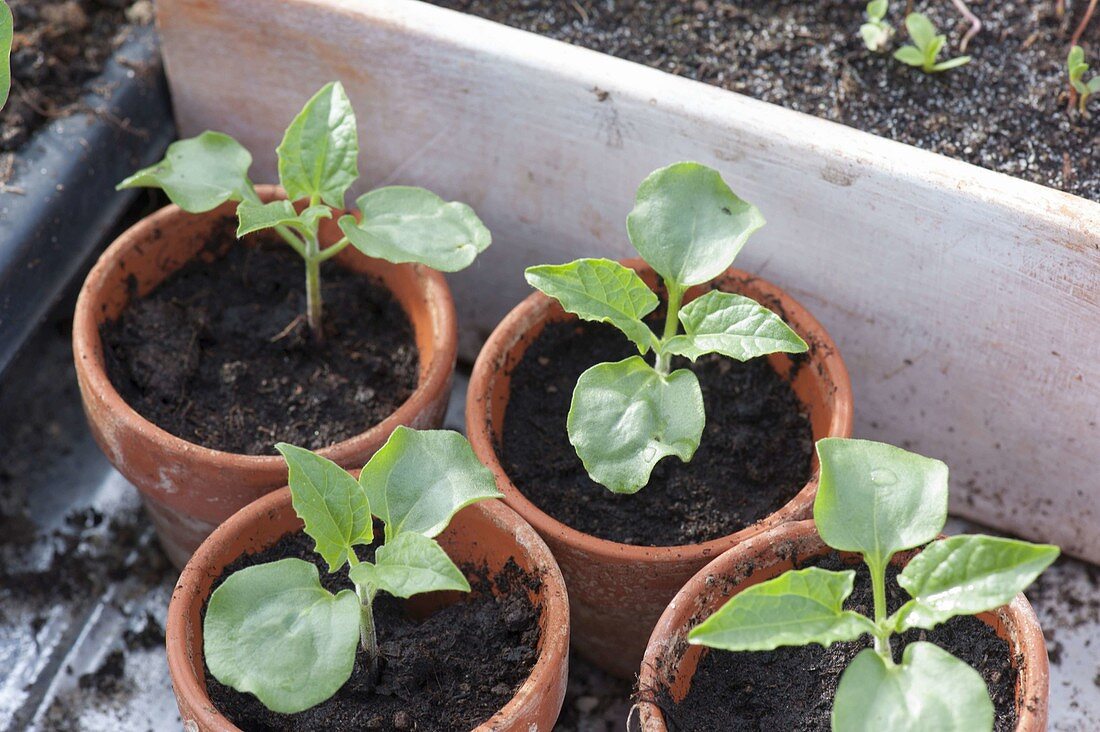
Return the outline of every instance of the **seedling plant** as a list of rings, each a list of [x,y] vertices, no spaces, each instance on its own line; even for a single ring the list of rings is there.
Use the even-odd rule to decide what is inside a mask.
[[[295,557],[249,567],[234,573],[211,594],[204,621],[204,656],[211,673],[221,683],[257,697],[270,710],[285,714],[300,712],[325,701],[344,685],[352,673],[358,648],[365,654],[373,676],[378,659],[373,603],[379,591],[403,598],[439,590],[471,591],[466,578],[435,539],[459,510],[480,500],[500,497],[492,473],[478,461],[465,438],[452,431],[419,431],[399,426],[384,446],[369,461],[357,479],[331,461],[302,448],[282,443],[276,446],[287,462],[293,506],[331,574],[344,573],[356,588],[333,593],[322,587],[316,565]],[[385,526],[372,562],[359,560],[354,547],[374,543],[375,518]]]
[[[872,0],[867,5],[865,10],[866,20],[860,27],[860,34],[868,50],[877,53],[883,52],[888,46],[894,34],[894,28],[885,19],[888,9],[888,0]]]
[[[873,589],[873,619],[842,607],[854,587],[855,570],[834,571],[813,567],[790,571],[741,591],[689,633],[689,642],[729,651],[762,651],[784,646],[827,645],[871,635],[874,647],[861,650],[841,676],[833,706],[832,729],[838,732],[907,731],[974,732],[993,728],[994,709],[982,677],[971,666],[926,640],[907,644],[898,663],[891,645],[892,636],[914,628],[931,629],[955,616],[979,614],[1006,604],[1033,581],[1060,554],[1057,547],[983,535],[966,535],[937,539],[947,520],[948,470],[944,463],[888,445],[864,440],[830,438],[817,442],[820,479],[813,517],[822,540],[835,550],[860,554],[869,571]],[[886,599],[886,569],[897,552],[924,546],[896,577],[899,585],[912,597],[893,614],[888,614]]]
[[[631,244],[663,280],[667,296],[663,330],[658,336],[643,319],[659,306],[659,298],[633,269],[608,259],[580,259],[567,264],[533,266],[526,270],[527,281],[582,319],[610,323],[634,343],[640,353],[618,362],[597,364],[581,374],[575,387],[567,420],[569,438],[591,478],[617,493],[634,493],[645,486],[656,463],[671,454],[688,463],[698,447],[706,420],[698,377],[689,369],[670,367],[674,354],[694,360],[707,353],[717,353],[741,361],[776,352],[798,353],[807,350],[806,343],[775,314],[746,296],[712,290],[684,305],[688,288],[706,283],[724,273],[752,233],[765,224],[760,210],[736,196],[713,168],[685,161],[657,170],[641,182],[626,226]],[[652,364],[642,357],[652,352]]]
[[[938,61],[939,54],[946,43],[946,36],[938,33],[930,19],[925,14],[913,12],[906,16],[905,23],[912,44],[903,46],[894,52],[894,58],[902,63],[919,68],[926,73],[938,73],[967,64],[972,58],[966,55],[955,57],[945,61]]]
[[[1084,76],[1090,67],[1085,61],[1085,54],[1082,47],[1074,45],[1068,55],[1067,62],[1067,68],[1070,84],[1077,94],[1077,109],[1083,116],[1090,116],[1087,107],[1090,96],[1100,91],[1100,74],[1094,76],[1086,82]]]
[[[160,187],[174,203],[190,213],[207,212],[229,201],[237,201],[238,236],[271,228],[304,260],[308,324],[316,340],[323,340],[320,265],[350,245],[369,256],[396,263],[417,262],[447,273],[466,268],[491,242],[490,233],[471,208],[460,202],[447,202],[424,188],[393,186],[378,188],[355,200],[359,216],[343,213],[346,190],[358,179],[358,145],[355,113],[341,83],[332,81],[313,96],[289,125],[277,150],[279,180],[289,199],[262,203],[248,175],[253,157],[238,141],[223,133],[207,131],[196,137],[172,143],[162,161],[123,180],[117,188]],[[321,220],[335,217],[344,237],[322,250],[318,233]],[[304,201],[300,211],[291,201]]]

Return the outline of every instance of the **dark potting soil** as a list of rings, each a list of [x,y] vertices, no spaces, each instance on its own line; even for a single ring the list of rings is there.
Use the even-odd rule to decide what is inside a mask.
[[[687,695],[677,704],[666,689],[657,690],[656,700],[664,714],[670,731],[723,732],[732,729],[783,730],[802,732],[829,731],[833,701],[841,674],[858,652],[872,644],[866,637],[857,641],[836,643],[825,649],[816,644],[803,647],[780,648],[773,651],[737,653],[709,650],[700,662]],[[974,667],[984,679],[995,706],[995,732],[1010,732],[1016,728],[1015,687],[1017,672],[1011,665],[1010,648],[989,626],[972,616],[954,618],[930,631],[915,629],[895,638],[892,645],[898,661],[906,644],[922,640],[934,643]],[[804,565],[835,569],[857,569],[855,588],[844,607],[868,616],[873,615],[873,597],[870,576],[863,564],[847,565],[834,553]],[[909,599],[907,594],[896,584],[897,569],[890,567],[887,578],[887,600],[891,613]]]
[[[927,75],[892,59],[892,50],[909,41],[904,29],[905,2],[893,1],[887,19],[898,31],[890,54],[867,52],[858,33],[866,3],[861,0],[578,0],[574,2],[491,0],[428,0],[432,2],[738,92],[1098,201],[1100,201],[1100,102],[1094,99],[1092,120],[1066,112],[1068,83],[1065,65],[1071,37],[1088,4],[1086,0],[1055,2],[1028,0],[968,1],[984,26],[966,48],[972,63],[941,74]],[[967,25],[951,3],[919,0],[910,5],[929,16],[949,40],[940,58],[956,55]],[[1100,20],[1098,16],[1080,39],[1095,70],[1100,63]]]
[[[581,373],[595,363],[620,360],[638,352],[618,331],[604,324],[573,321],[548,325],[527,350],[513,372],[500,452],[503,465],[515,486],[544,511],[566,525],[601,538],[629,544],[663,546],[702,542],[733,533],[767,516],[787,503],[810,480],[813,439],[810,423],[790,385],[763,358],[741,363],[715,355],[700,358],[694,365],[682,358],[673,365],[693,369],[702,386],[707,424],[693,460],[686,465],[673,456],[658,463],[647,486],[634,495],[615,495],[589,478],[567,437],[566,421],[574,386]]]
[[[380,593],[374,605],[381,660],[379,679],[372,684],[361,652],[350,679],[332,698],[304,712],[287,716],[269,711],[253,695],[241,693],[219,683],[207,670],[207,690],[216,708],[245,732],[276,730],[410,730],[450,732],[472,729],[488,719],[508,702],[529,675],[537,658],[540,635],[537,610],[528,596],[528,589],[537,589],[539,581],[510,561],[500,573],[490,578],[485,568],[463,566],[474,592],[419,621],[406,616],[401,600]],[[313,541],[303,533],[290,534],[265,551],[239,558],[215,581],[214,588],[239,569],[292,556],[317,564],[324,587],[333,592],[352,587],[344,572],[328,574],[321,558],[312,551]],[[357,552],[365,561],[373,558],[373,548],[358,547]]]
[[[152,21],[152,4],[146,0],[7,0],[14,18],[14,32],[11,56],[12,87],[10,97],[0,114],[0,153],[14,151],[20,148],[40,125],[77,110],[79,98],[85,93],[84,83],[101,72],[110,56],[125,37],[129,23],[147,23]]]
[[[214,263],[197,259],[181,268],[146,297],[132,301],[119,318],[101,327],[108,376],[124,400],[143,416],[174,435],[211,448],[250,455],[271,454],[275,443],[283,441],[316,450],[361,433],[393,412],[415,390],[418,379],[418,356],[411,324],[401,307],[382,284],[329,262],[322,264],[325,341],[316,346],[305,323],[304,266],[299,256],[277,238],[261,235],[248,240],[256,246],[234,244],[235,220],[229,220],[209,244],[211,251],[229,251]]]

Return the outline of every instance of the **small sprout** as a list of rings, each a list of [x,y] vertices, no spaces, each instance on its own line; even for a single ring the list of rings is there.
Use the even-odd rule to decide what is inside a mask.
[[[946,464],[883,443],[829,437],[816,443],[821,473],[813,517],[822,540],[835,550],[861,554],[871,574],[874,619],[842,607],[854,587],[855,570],[834,571],[813,567],[789,572],[741,591],[688,634],[690,643],[731,651],[756,651],[816,643],[825,646],[870,635],[875,645],[860,652],[842,674],[833,704],[832,729],[836,732],[871,730],[969,732],[992,729],[994,712],[983,678],[972,667],[927,641],[907,644],[900,664],[894,660],[890,637],[913,628],[931,629],[953,617],[987,612],[1008,603],[1058,557],[1058,547],[974,534],[936,540],[947,520],[948,472]],[[898,575],[898,584],[913,598],[889,615],[886,598],[886,569],[895,553],[925,546]]]
[[[14,34],[14,21],[12,12],[4,0],[0,0],[0,110],[4,107],[8,98],[11,84],[10,55]]]
[[[1067,60],[1067,67],[1070,84],[1078,95],[1077,104],[1078,111],[1085,116],[1090,116],[1087,107],[1088,101],[1092,94],[1100,92],[1100,74],[1093,76],[1088,82],[1084,82],[1084,75],[1090,68],[1086,61],[1083,47],[1074,45],[1069,53]]]
[[[698,377],[689,369],[670,369],[673,354],[696,360],[701,355],[714,352],[741,361],[776,352],[801,353],[808,347],[781,318],[748,297],[712,290],[683,306],[686,290],[722,275],[752,233],[765,224],[760,211],[734,194],[715,170],[696,163],[678,163],[655,171],[638,188],[634,207],[627,219],[628,235],[633,246],[663,279],[668,298],[663,333],[658,337],[643,319],[657,308],[660,300],[635,271],[608,259],[581,259],[567,264],[533,266],[526,270],[527,281],[582,319],[610,323],[636,345],[640,354],[618,362],[597,364],[581,374],[573,393],[567,424],[570,439],[591,478],[617,493],[634,493],[645,486],[656,463],[670,454],[689,462],[698,446],[706,420]],[[653,366],[641,357],[654,352]]]
[[[925,73],[941,72],[967,64],[971,60],[971,56],[960,56],[941,62],[936,62],[946,41],[946,35],[937,34],[934,24],[922,13],[910,13],[905,20],[906,28],[913,45],[906,45],[895,51],[894,58],[908,65],[921,68]]]
[[[125,179],[117,188],[161,187],[172,201],[189,213],[207,212],[228,201],[238,201],[238,236],[271,228],[305,260],[307,319],[315,339],[323,339],[320,264],[351,245],[367,255],[396,263],[417,262],[447,273],[462,270],[491,244],[490,233],[467,204],[446,201],[425,189],[402,186],[383,187],[360,196],[355,203],[361,216],[344,215],[336,222],[345,236],[322,251],[318,234],[320,221],[340,214],[347,189],[359,178],[357,128],[354,111],[341,83],[332,81],[315,94],[291,123],[277,149],[279,179],[289,199],[262,203],[247,175],[253,158],[248,151],[230,136],[211,131],[170,144],[164,160]],[[300,200],[306,202],[300,213],[292,202]]]
[[[345,571],[356,589],[331,593],[321,585],[316,565],[293,557],[246,568],[233,574],[211,594],[204,622],[204,655],[208,668],[218,681],[243,693],[252,693],[270,710],[285,714],[297,713],[325,701],[344,685],[353,671],[357,646],[364,652],[373,675],[379,657],[372,603],[380,590],[401,598],[441,590],[471,591],[466,578],[434,538],[444,530],[456,512],[477,501],[500,497],[492,473],[478,461],[466,439],[452,431],[418,431],[399,426],[363,469],[358,481],[336,464],[310,451],[283,443],[276,445],[288,464],[293,506],[331,573]],[[374,542],[374,516],[384,524],[384,536],[375,553],[374,562],[360,561],[353,547]]]
[[[886,22],[885,18],[888,11],[888,0],[871,0],[866,7],[866,22],[860,26],[860,33],[864,43],[868,50],[877,53],[883,52],[888,46],[895,32],[893,26]]]

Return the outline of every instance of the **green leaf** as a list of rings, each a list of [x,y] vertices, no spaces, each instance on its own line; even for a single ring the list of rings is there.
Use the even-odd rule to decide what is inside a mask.
[[[860,26],[860,34],[867,49],[873,52],[880,52],[886,47],[891,35],[891,29],[886,25],[878,23],[865,23]]]
[[[1100,92],[1100,75],[1097,75],[1090,80],[1087,85],[1087,90],[1090,95],[1094,93]]]
[[[689,642],[730,651],[755,651],[770,650],[783,646],[799,646],[816,643],[826,647],[834,642],[855,640],[864,634],[874,632],[874,624],[863,615],[842,609],[843,602],[851,593],[856,572],[852,570],[832,571],[812,567],[806,569],[786,572],[770,580],[750,587],[735,595],[706,620],[689,632]]]
[[[623,332],[643,353],[658,346],[656,336],[642,319],[658,307],[659,299],[634,270],[608,259],[579,259],[567,264],[534,266],[526,269],[525,276],[528,283],[558,301],[565,310],[585,320],[610,323]]]
[[[937,34],[935,27],[928,17],[921,13],[914,12],[907,15],[905,23],[907,31],[915,46],[925,52],[934,42]]]
[[[972,667],[931,643],[917,642],[906,646],[902,664],[889,667],[872,648],[861,651],[841,676],[832,711],[832,731],[837,732],[929,732],[979,732],[992,730],[994,709],[983,679]]]
[[[814,507],[814,519],[823,542],[838,550],[862,553],[871,566],[884,567],[895,552],[919,546],[935,539],[946,523],[948,491],[948,467],[940,461],[921,456],[887,444],[857,439],[827,438],[817,442],[820,471],[819,485]]]
[[[697,163],[683,162],[659,169],[648,176],[638,188],[634,207],[626,219],[630,241],[647,263],[663,277],[682,286],[702,284],[718,276],[728,268],[751,234],[766,223],[759,210],[734,194],[717,171]]]
[[[311,98],[291,123],[277,149],[279,178],[290,200],[318,198],[334,208],[343,209],[346,190],[358,177],[358,149],[356,119],[350,102],[340,82],[329,82]]]
[[[680,309],[679,316],[687,334],[674,336],[664,346],[668,352],[685,356],[693,360],[707,353],[717,353],[741,361],[776,352],[799,353],[807,351],[807,345],[778,315],[751,299],[740,295],[711,290]]]
[[[1084,64],[1084,71],[1089,67],[1085,63],[1085,54],[1083,48],[1078,45],[1074,45],[1069,52],[1067,58],[1067,66],[1069,67],[1071,75],[1073,74],[1073,70],[1079,68]]]
[[[871,0],[866,7],[866,13],[868,18],[872,20],[877,20],[881,21],[886,15],[888,8],[888,0]]]
[[[298,214],[293,204],[286,200],[278,200],[264,204],[246,200],[239,205],[237,211],[239,222],[237,233],[238,237],[260,230],[280,226],[289,226],[304,232],[315,233],[318,220],[331,217],[332,211],[328,206],[320,205],[308,207]]]
[[[169,145],[164,159],[158,163],[135,173],[118,184],[117,189],[144,187],[161,188],[173,203],[189,213],[199,213],[211,210],[228,201],[239,201],[257,198],[247,174],[252,161],[250,153],[233,138],[221,133],[207,131],[196,137],[175,142]]]
[[[305,531],[316,543],[316,551],[326,560],[330,572],[335,572],[345,563],[354,546],[370,544],[373,539],[373,521],[367,495],[351,475],[333,462],[307,450],[284,443],[278,443],[276,447],[286,460],[289,470],[289,484],[292,495],[292,503],[297,515],[305,522]]]
[[[914,46],[910,45],[905,45],[895,51],[894,58],[899,61],[908,65],[918,67],[923,67],[925,60],[924,54]]]
[[[941,72],[962,66],[970,62],[971,58],[970,56],[960,56],[949,60],[937,63],[931,69],[936,72]]]
[[[458,202],[447,202],[430,191],[421,188],[402,186],[392,186],[374,190],[356,199],[363,218],[357,222],[354,216],[343,216],[339,222],[340,228],[355,247],[367,255],[396,263],[417,262],[443,272],[454,272],[467,268],[491,243],[491,234],[469,205]]]
[[[637,355],[619,362],[597,364],[583,373],[576,384],[567,421],[569,438],[591,478],[616,493],[635,493],[647,483],[653,467],[664,457],[672,455],[687,463],[699,445],[705,421],[701,389],[695,374],[682,368],[664,377]]]
[[[1018,540],[984,536],[957,536],[932,543],[910,561],[898,577],[898,583],[914,598],[896,612],[895,624],[898,633],[914,627],[931,628],[957,615],[972,615],[1005,605],[1035,580],[1058,556],[1059,548],[1049,545],[1038,545]]]
[[[14,33],[14,24],[13,15],[6,2],[0,1],[0,110],[4,107],[8,98],[11,83],[10,62],[10,54]]]
[[[210,597],[204,621],[203,652],[207,666],[218,681],[241,692],[254,694],[268,709],[283,714],[294,714],[325,701],[338,691],[351,675],[359,639],[360,604],[354,592],[346,589],[334,595],[321,586],[316,565],[292,558],[246,568],[231,575]]]
[[[492,474],[477,458],[465,437],[450,430],[430,430],[418,431],[399,425],[384,446],[373,456],[360,474],[360,484],[368,497],[375,515],[385,522],[386,542],[404,532],[418,533],[433,538],[444,530],[455,513],[467,506],[482,500],[501,497]]]
[[[376,588],[398,597],[406,598],[416,594],[444,590],[471,591],[468,581],[444,550],[435,540],[416,533],[406,532],[398,535],[377,550],[375,564],[362,563],[350,570],[351,579],[357,584]]]

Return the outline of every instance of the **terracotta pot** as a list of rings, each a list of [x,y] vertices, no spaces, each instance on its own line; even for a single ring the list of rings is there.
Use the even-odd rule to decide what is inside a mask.
[[[514,697],[490,719],[476,728],[477,732],[552,730],[564,699],[568,670],[569,619],[565,583],[550,551],[533,530],[499,500],[478,502],[460,511],[437,539],[456,563],[483,564],[496,573],[512,558],[522,570],[541,576],[541,586],[530,595],[539,609],[541,636],[536,664]],[[218,712],[207,695],[204,674],[201,611],[211,591],[211,586],[227,565],[242,554],[258,552],[276,543],[283,535],[302,530],[303,524],[293,510],[289,488],[283,488],[250,504],[220,526],[201,545],[188,562],[173,592],[166,627],[168,665],[181,716],[188,732],[227,732],[239,729]],[[433,595],[419,597],[421,608],[433,605]]]
[[[721,555],[693,577],[675,597],[664,612],[653,632],[642,663],[639,679],[640,699],[652,700],[659,689],[668,689],[674,699],[682,700],[689,690],[693,674],[702,656],[711,650],[687,643],[687,633],[714,612],[731,597],[747,587],[774,577],[791,568],[793,559],[806,560],[829,553],[831,549],[821,540],[812,521],[798,521],[778,526],[753,537]],[[1016,694],[1019,732],[1041,732],[1046,729],[1049,679],[1049,664],[1044,639],[1033,609],[1021,592],[1009,605],[977,616],[1009,643],[1012,662],[1018,672]],[[666,727],[662,711],[651,701],[641,701],[634,707],[642,732],[665,732]],[[892,563],[902,567],[916,552],[896,554]],[[861,561],[857,554],[841,553],[842,557],[854,563]]]
[[[286,465],[281,457],[233,454],[200,446],[171,434],[144,418],[122,400],[106,375],[99,325],[118,317],[130,302],[132,280],[138,297],[144,296],[186,263],[200,255],[213,227],[236,210],[233,203],[210,212],[194,216],[171,204],[134,225],[111,244],[87,276],[77,300],[73,330],[74,359],[84,408],[96,441],[116,469],[139,489],[162,545],[172,562],[181,567],[200,542],[221,522],[262,495],[287,483]],[[421,265],[398,264],[368,258],[349,246],[332,260],[344,267],[380,279],[402,306],[412,325],[419,354],[419,384],[408,400],[384,420],[362,433],[318,451],[348,469],[360,469],[399,424],[421,429],[441,426],[449,396],[457,346],[456,316],[449,288],[441,274]],[[322,222],[321,235],[323,245],[334,243],[341,235],[331,220]],[[284,197],[277,186],[257,186],[264,202]]]
[[[600,667],[622,678],[633,678],[655,621],[684,582],[715,556],[770,526],[811,516],[816,489],[816,456],[814,464],[815,477],[784,507],[755,524],[733,534],[699,544],[655,547],[628,545],[594,537],[560,523],[529,501],[507,476],[497,456],[509,397],[511,373],[547,323],[572,319],[554,300],[537,291],[517,306],[495,329],[476,361],[468,391],[466,410],[467,433],[478,457],[493,470],[506,502],[537,530],[551,548],[569,587],[575,650]],[[782,315],[810,346],[809,362],[799,369],[792,387],[810,415],[814,439],[850,436],[852,420],[852,399],[848,374],[835,345],[820,324],[806,310],[775,285],[732,268],[712,284],[722,290],[747,295]],[[791,360],[784,354],[769,356],[770,363],[784,377],[790,372]],[[623,262],[634,268],[655,288],[656,276],[640,259]],[[707,291],[707,286],[690,289],[685,302]]]

